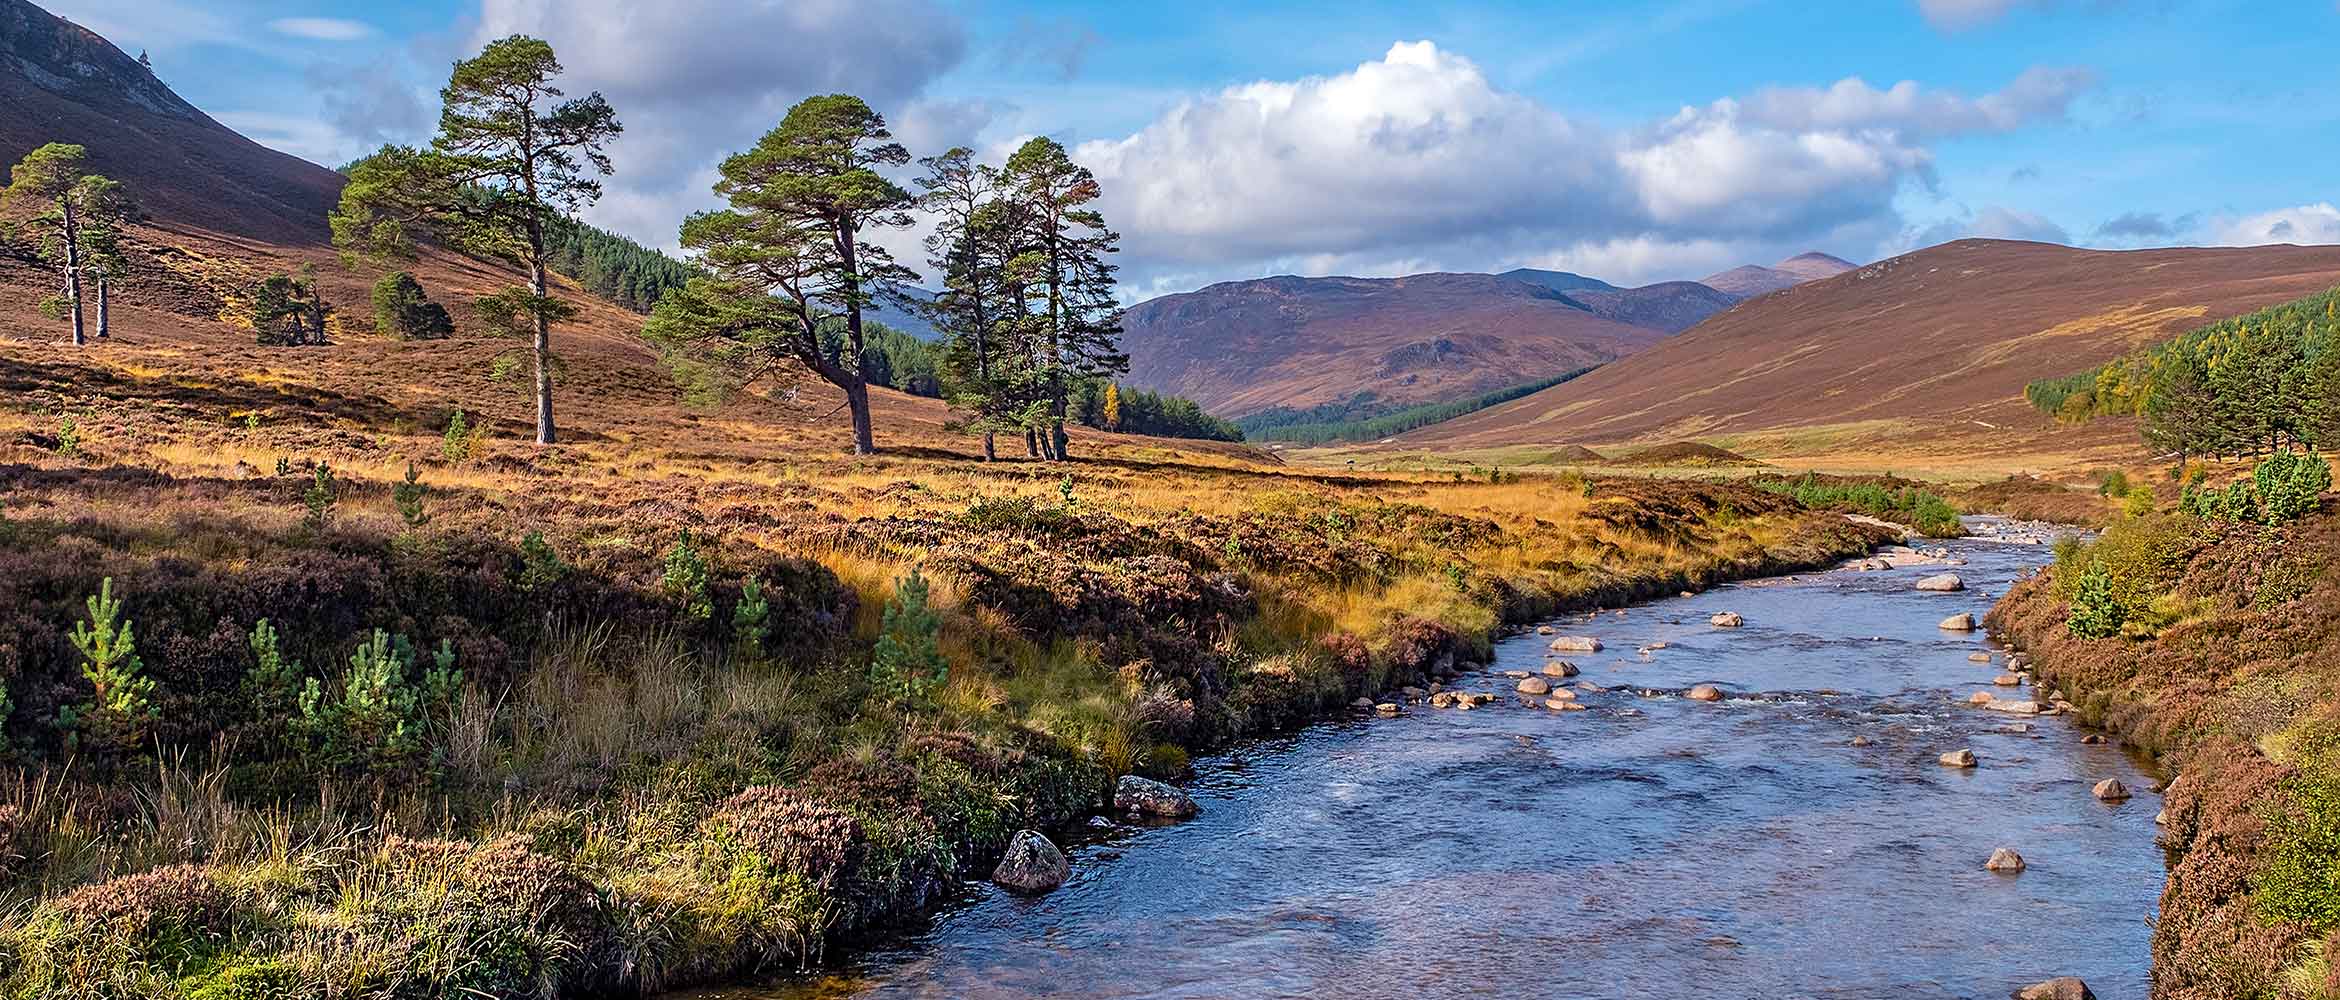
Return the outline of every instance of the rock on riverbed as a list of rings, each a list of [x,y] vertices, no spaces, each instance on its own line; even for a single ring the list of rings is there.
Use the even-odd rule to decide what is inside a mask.
[[[1042,894],[1061,886],[1069,876],[1069,863],[1060,849],[1038,831],[1026,829],[1016,832],[992,876],[994,882],[1012,891],[1025,894]]]
[[[1115,808],[1122,812],[1157,817],[1179,819],[1191,817],[1199,813],[1199,807],[1189,795],[1177,787],[1135,775],[1124,775],[1117,782],[1114,801]]]
[[[1562,636],[1554,639],[1548,647],[1554,652],[1600,652],[1604,646],[1598,639],[1582,636]]]
[[[1701,684],[1691,687],[1686,695],[1687,699],[1703,702],[1719,702],[1724,698],[1723,694],[1716,686],[1709,684]]]
[[[1744,617],[1735,612],[1725,611],[1713,615],[1710,619],[1710,625],[1719,628],[1738,628],[1744,626]]]
[[[1943,573],[1922,578],[1914,584],[1915,589],[1922,591],[1939,592],[1955,592],[1964,590],[1964,583],[1960,576],[1954,573]]]
[[[1977,766],[1978,758],[1971,749],[1961,749],[1940,755],[1939,762],[1944,766],[1958,768],[1972,768]]]
[[[1986,870],[2010,874],[2022,873],[2026,866],[2024,860],[2019,853],[2009,848],[2002,847],[1995,850],[1986,862]]]
[[[1976,631],[1977,624],[1971,613],[1960,613],[1948,617],[1942,620],[1938,627],[1943,630],[1966,632]]]
[[[2077,977],[2059,977],[2018,990],[2012,994],[2013,1000],[2095,1000],[2095,996],[2085,982]]]

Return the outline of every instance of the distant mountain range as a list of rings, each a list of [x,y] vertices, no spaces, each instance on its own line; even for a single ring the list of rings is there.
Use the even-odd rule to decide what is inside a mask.
[[[1827,254],[1805,253],[1773,265],[1736,268],[1702,282],[1674,281],[1629,288],[1572,272],[1521,268],[1499,274],[1433,273],[1396,278],[1278,277],[1222,283],[1141,303],[1126,311],[1123,344],[1132,357],[1132,383],[1194,399],[1216,414],[1238,417],[1280,409],[1305,410],[1346,403],[1346,416],[1363,416],[1416,404],[1453,400],[1624,357],[1698,324],[1742,301],[1855,266]]]
[[[2340,246],[2103,251],[2004,240],[1963,240],[1920,250],[1741,304],[1678,336],[1570,382],[1398,438],[1395,447],[1442,450],[1537,445],[1586,445],[1781,432],[1789,428],[1835,428],[1812,441],[1843,439],[1874,451],[1872,439],[1940,442],[1961,429],[1979,450],[2001,448],[2045,422],[2023,399],[2024,385],[2043,374],[2083,370],[2194,327],[2340,285]],[[1955,462],[1954,449],[1945,449],[1938,462]]]

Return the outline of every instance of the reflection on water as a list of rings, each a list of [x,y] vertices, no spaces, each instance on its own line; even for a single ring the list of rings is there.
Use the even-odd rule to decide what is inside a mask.
[[[1605,652],[1577,657],[1588,712],[1555,713],[1507,698],[1474,712],[1411,709],[1404,718],[1328,724],[1201,762],[1192,787],[1205,813],[1182,826],[1119,830],[1073,849],[1075,880],[1035,901],[982,888],[920,936],[816,978],[703,996],[737,1000],[824,998],[1644,997],[1989,998],[2054,975],[2080,975],[2106,1000],[2146,996],[2149,921],[2163,877],[2148,794],[2116,806],[2094,801],[2089,786],[2110,775],[2141,789],[2149,782],[2117,748],[2084,745],[2064,718],[2011,719],[1956,704],[2004,668],[1968,661],[1983,639],[1936,628],[1956,611],[1982,612],[2041,549],[1953,542],[1969,592],[1915,593],[1909,583],[1936,568],[1826,573],[1736,587],[1561,624],[1604,640]],[[1464,686],[1508,692],[1501,670],[1537,668],[1547,641],[1529,635],[1500,644],[1495,671]],[[1982,861],[1999,845],[2019,849],[2030,865],[2019,877],[1985,872]],[[1731,696],[1716,705],[1641,693],[1712,682]],[[1982,757],[1979,769],[1947,770],[1936,755],[1966,746]],[[1726,609],[1746,616],[1743,629],[1712,629],[1707,617]]]

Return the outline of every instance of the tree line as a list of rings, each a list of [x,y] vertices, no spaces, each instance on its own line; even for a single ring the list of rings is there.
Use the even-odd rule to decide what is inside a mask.
[[[1421,404],[1361,419],[1314,422],[1270,422],[1255,429],[1246,428],[1256,440],[1314,444],[1372,441],[1445,421],[1530,395],[1586,374],[1598,366],[1587,366],[1554,376],[1494,390],[1468,398],[1441,403]],[[1281,410],[1284,415],[1307,411]]]
[[[2340,447],[2340,288],[2205,326],[2087,372],[2034,382],[2025,391],[2033,406],[2070,422],[2108,415],[2136,416],[2147,443],[2178,458],[2243,456]]]

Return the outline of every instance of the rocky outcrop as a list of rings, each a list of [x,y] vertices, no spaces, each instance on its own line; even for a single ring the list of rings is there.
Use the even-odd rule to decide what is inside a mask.
[[[1135,775],[1124,775],[1118,780],[1113,803],[1117,811],[1149,817],[1180,819],[1192,817],[1200,811],[1197,803],[1184,791],[1174,786]]]
[[[991,879],[1003,887],[1021,894],[1043,894],[1061,886],[1069,876],[1069,862],[1060,849],[1044,835],[1034,830],[1025,829],[1014,834]]]

